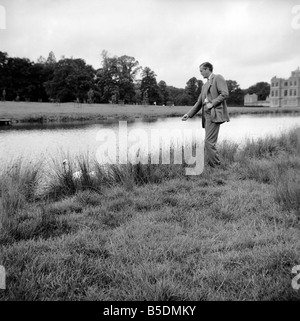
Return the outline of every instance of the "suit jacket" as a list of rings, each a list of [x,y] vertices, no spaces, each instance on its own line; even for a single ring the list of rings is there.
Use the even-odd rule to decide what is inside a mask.
[[[209,81],[203,85],[201,92],[198,99],[196,103],[190,110],[187,114],[191,118],[197,113],[201,110],[205,103],[205,99],[207,96],[208,101],[212,103],[213,106],[210,111],[211,113],[211,121],[217,123],[224,123],[225,121],[229,122],[229,117],[227,108],[226,99],[228,96],[228,89],[227,84],[223,76],[215,74],[211,74],[211,77]],[[205,128],[205,121],[204,110],[202,110],[202,127]]]

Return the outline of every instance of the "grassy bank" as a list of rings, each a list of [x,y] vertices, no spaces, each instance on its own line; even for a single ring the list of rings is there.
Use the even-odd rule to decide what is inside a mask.
[[[67,168],[58,163],[53,167],[53,172],[44,173],[42,169],[32,164],[17,162],[10,167],[2,170],[0,182],[1,210],[0,262],[7,270],[7,290],[0,290],[0,300],[300,300],[300,293],[291,287],[292,267],[300,264],[300,128],[276,138],[272,137],[255,141],[248,141],[242,149],[230,142],[223,142],[219,147],[223,160],[222,169],[207,169],[199,176],[186,176],[182,165],[128,165],[105,168],[96,164],[90,164],[82,157],[72,160]],[[82,176],[79,180],[72,177],[76,167],[82,170]]]
[[[58,105],[53,103],[15,102],[2,102],[0,105],[0,118],[9,118],[16,122],[52,122],[87,121],[98,121],[110,119],[124,119],[131,120],[136,118],[153,119],[165,117],[181,117],[192,107],[188,106],[147,106],[125,105],[94,104],[90,105],[86,104],[76,105],[73,103],[63,103]],[[300,113],[300,107],[286,108],[252,107],[229,107],[229,111],[231,116],[242,114],[281,113]]]

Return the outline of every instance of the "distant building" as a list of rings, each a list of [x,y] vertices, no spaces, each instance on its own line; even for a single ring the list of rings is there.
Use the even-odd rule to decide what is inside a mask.
[[[276,76],[271,79],[270,104],[271,107],[300,107],[300,70],[298,66],[298,70],[292,71],[291,75],[288,79],[278,78]]]
[[[263,101],[258,100],[258,98],[257,94],[249,94],[249,93],[244,96],[244,106],[258,106],[269,107],[270,105],[269,97],[265,98],[267,99]]]
[[[249,94],[249,93],[244,96],[244,106],[251,106],[256,105],[258,100],[258,96],[255,94]]]

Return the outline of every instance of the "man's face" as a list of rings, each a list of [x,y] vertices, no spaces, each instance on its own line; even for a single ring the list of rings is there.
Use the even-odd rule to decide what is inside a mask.
[[[202,66],[200,66],[199,71],[200,69],[200,73],[203,77],[204,78],[208,78],[210,74],[211,73],[209,69]]]

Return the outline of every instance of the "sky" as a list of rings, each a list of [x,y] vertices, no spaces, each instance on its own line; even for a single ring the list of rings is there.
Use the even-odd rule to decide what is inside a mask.
[[[83,59],[96,69],[101,67],[101,52],[106,49],[111,57],[127,55],[135,58],[142,67],[149,67],[156,73],[157,82],[163,80],[170,86],[184,88],[188,80],[193,77],[200,79],[199,66],[202,62],[209,61],[214,65],[214,73],[223,75],[225,79],[236,80],[243,90],[261,81],[269,82],[273,76],[288,78],[292,70],[296,70],[300,65],[300,0],[133,0],[0,0],[0,51],[7,52],[9,56],[27,58],[35,62],[41,56],[47,58],[50,51],[53,51],[58,61],[63,56]]]

